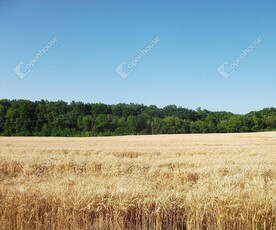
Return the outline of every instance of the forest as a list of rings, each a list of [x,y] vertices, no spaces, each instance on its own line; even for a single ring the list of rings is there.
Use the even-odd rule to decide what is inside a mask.
[[[123,103],[111,105],[100,103],[86,103],[73,101],[69,103],[62,101],[53,102],[44,100],[38,101],[0,99],[0,136],[104,136],[127,135],[164,134],[197,133],[223,133],[246,132],[269,131],[276,130],[276,108],[268,108],[258,111],[253,111],[243,115],[222,111],[213,112],[208,110],[199,108],[195,110],[185,108],[174,105],[170,105],[160,108],[154,105],[146,106],[148,105],[130,103],[126,104]]]

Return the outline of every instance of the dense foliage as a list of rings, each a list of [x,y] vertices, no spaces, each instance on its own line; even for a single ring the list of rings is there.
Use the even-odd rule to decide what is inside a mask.
[[[12,100],[2,99],[0,102],[0,135],[11,136],[17,135],[24,136],[84,136],[146,134],[165,134],[188,133],[208,133],[249,132],[276,130],[276,108],[267,108],[257,112],[251,112],[245,115],[238,115],[228,112],[213,112],[201,109],[191,110],[173,105],[169,105],[163,108],[159,108],[153,105],[147,106],[140,104],[126,104],[108,105],[100,103],[93,104],[73,101],[69,104],[63,101],[51,102],[43,100],[34,102],[26,100]]]

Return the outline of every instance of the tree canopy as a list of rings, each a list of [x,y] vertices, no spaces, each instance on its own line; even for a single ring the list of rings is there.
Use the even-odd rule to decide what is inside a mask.
[[[175,105],[169,105],[162,108],[152,105],[148,106],[141,104],[123,104],[109,105],[101,103],[93,103],[73,102],[69,103],[62,101],[51,102],[43,100],[39,101],[19,100],[12,100],[2,99],[0,102],[0,135],[5,136],[96,136],[152,134],[168,134],[191,133],[216,133],[269,131],[276,130],[276,108],[266,108],[260,111],[256,111],[243,115],[239,115],[224,111],[214,112],[199,108],[195,110],[179,107]]]

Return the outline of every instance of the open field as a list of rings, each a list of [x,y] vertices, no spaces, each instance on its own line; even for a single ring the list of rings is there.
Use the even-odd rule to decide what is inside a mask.
[[[276,229],[276,131],[265,133],[235,134],[164,135],[144,136],[74,138],[14,137],[0,137],[0,229],[191,229]]]

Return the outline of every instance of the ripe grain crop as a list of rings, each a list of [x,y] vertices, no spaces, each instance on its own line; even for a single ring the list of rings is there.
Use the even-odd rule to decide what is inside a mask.
[[[35,137],[0,137],[0,229],[129,229],[245,229],[276,229],[276,131],[266,133],[232,134],[159,135],[153,136],[97,137],[85,138]]]

